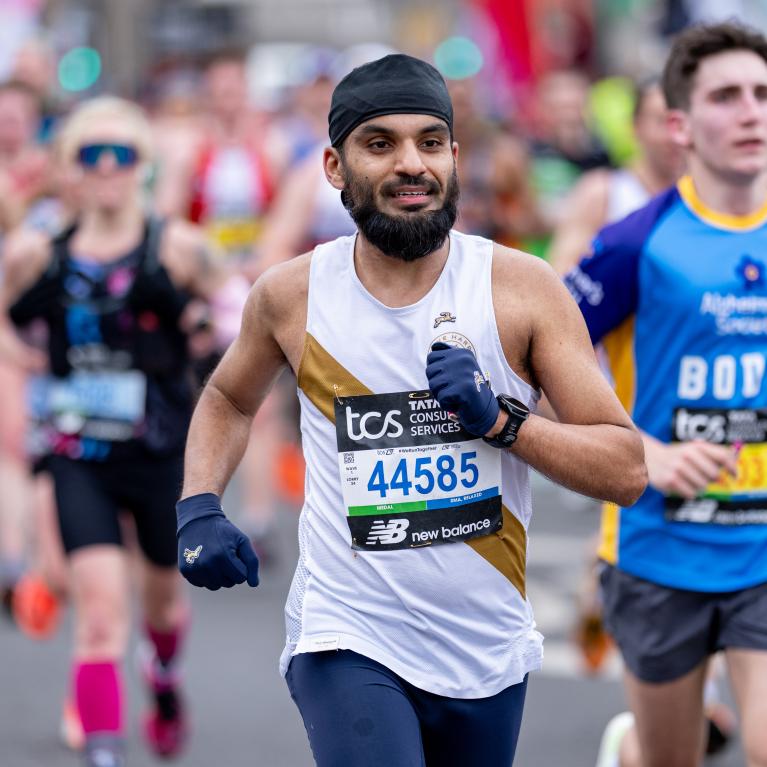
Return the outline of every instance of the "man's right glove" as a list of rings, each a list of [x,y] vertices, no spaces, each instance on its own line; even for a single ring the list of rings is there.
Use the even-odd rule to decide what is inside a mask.
[[[218,496],[212,493],[203,493],[187,497],[176,504],[177,519],[178,561],[180,572],[193,585],[214,590],[224,587],[231,587],[246,580],[251,587],[258,586],[258,558],[248,538],[225,517]]]

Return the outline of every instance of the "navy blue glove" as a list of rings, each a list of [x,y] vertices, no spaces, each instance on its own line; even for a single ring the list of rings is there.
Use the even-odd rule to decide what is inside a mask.
[[[246,580],[253,588],[259,584],[258,576],[259,560],[248,538],[225,517],[218,496],[212,493],[204,493],[187,497],[176,504],[177,519],[178,561],[180,572],[193,585],[214,590],[224,587],[231,587]]]
[[[461,424],[470,433],[482,437],[489,432],[495,424],[500,410],[500,406],[488,383],[482,374],[478,363],[473,353],[468,349],[453,347],[439,342],[432,345],[432,350],[427,357],[426,373],[432,393],[443,408],[457,414]]]

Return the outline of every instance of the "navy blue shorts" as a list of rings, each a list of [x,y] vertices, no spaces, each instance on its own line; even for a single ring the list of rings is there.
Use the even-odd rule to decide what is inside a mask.
[[[292,658],[286,676],[291,695],[301,713],[317,767],[487,767],[508,767],[512,765],[521,723],[527,679],[490,697],[475,699],[458,699],[441,696],[416,688],[379,663],[351,651],[343,650],[300,654]]]
[[[669,588],[634,576],[613,566],[604,565],[600,577],[603,598],[605,626],[620,648],[624,661],[633,674],[644,682],[653,683],[671,682],[690,672],[715,652],[729,648],[767,650],[767,583],[733,592],[700,592]]]
[[[183,477],[183,454],[169,456],[149,456],[132,459],[98,462],[80,461],[57,455],[46,457],[44,468],[51,473],[54,484],[59,523],[64,548],[67,553],[86,546],[104,544],[122,545],[122,533],[119,521],[120,510],[126,509],[134,516],[139,547],[150,562],[161,567],[177,567],[177,553],[175,503],[179,496]]]

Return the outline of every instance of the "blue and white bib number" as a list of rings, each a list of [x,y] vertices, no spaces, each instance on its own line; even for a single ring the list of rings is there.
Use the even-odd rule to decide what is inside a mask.
[[[75,371],[65,378],[58,378],[51,376],[39,377],[32,380],[28,390],[28,400],[32,417],[39,421],[52,423],[58,432],[84,435],[116,441],[132,437],[136,427],[145,417],[147,384],[145,375],[139,370],[101,372]],[[89,434],[94,430],[100,434]]]
[[[455,418],[441,408],[428,390],[344,398],[336,400],[335,410],[341,484],[353,548],[369,550],[406,548],[468,540],[498,530],[502,527],[500,452],[464,430]]]

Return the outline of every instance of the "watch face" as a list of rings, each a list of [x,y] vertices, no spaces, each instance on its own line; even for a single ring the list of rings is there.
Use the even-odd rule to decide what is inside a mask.
[[[514,413],[525,419],[530,412],[528,407],[518,400],[504,395],[499,395],[500,402],[509,413]]]

